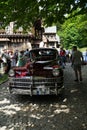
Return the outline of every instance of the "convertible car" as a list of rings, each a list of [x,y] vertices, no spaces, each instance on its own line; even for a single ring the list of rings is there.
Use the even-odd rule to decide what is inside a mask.
[[[18,66],[15,67],[9,71],[9,87],[10,93],[15,94],[26,94],[31,96],[34,95],[55,95],[62,94],[63,91],[64,93],[64,86],[63,81],[64,77],[63,74],[63,70],[59,63],[59,59],[58,51],[54,48],[36,48],[38,49],[34,49],[30,50],[28,58],[27,58],[25,66],[20,67]]]

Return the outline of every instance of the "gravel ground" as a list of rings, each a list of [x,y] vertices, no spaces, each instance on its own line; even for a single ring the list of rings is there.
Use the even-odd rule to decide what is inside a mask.
[[[64,68],[64,74],[65,96],[61,98],[62,97],[52,96],[32,96],[34,97],[24,96],[10,95],[8,90],[7,83],[7,82],[1,85],[0,86],[0,130],[87,130],[87,65],[83,67],[82,66],[83,78],[83,82],[75,83],[74,80],[74,74],[72,69],[69,63],[66,66],[65,70]]]

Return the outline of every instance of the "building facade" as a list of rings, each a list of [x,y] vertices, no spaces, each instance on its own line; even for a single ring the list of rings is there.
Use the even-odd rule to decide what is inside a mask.
[[[43,40],[46,47],[49,47],[54,48],[52,47],[57,48],[60,46],[60,39],[58,35],[57,34],[57,30],[56,26],[51,26],[53,27],[49,27],[45,28],[44,35],[43,36]]]
[[[27,35],[19,33],[15,34],[12,34],[0,33],[0,52],[5,49],[14,51],[17,50],[24,50],[28,48],[31,49],[31,45],[33,40],[33,36],[32,35],[28,35],[27,33]]]

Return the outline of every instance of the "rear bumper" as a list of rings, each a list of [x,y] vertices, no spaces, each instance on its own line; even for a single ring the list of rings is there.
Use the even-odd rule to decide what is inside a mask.
[[[51,95],[56,94],[56,95],[60,93],[64,88],[63,83],[63,77],[51,78],[38,77],[34,77],[30,76],[32,77],[15,78],[10,78],[9,81],[9,89],[10,93],[17,94],[23,94],[32,95],[30,96],[35,95]]]

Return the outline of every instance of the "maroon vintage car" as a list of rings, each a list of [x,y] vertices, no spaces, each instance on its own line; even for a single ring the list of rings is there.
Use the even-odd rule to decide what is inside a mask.
[[[18,67],[18,66],[13,69],[10,70],[9,75],[9,87],[10,93],[17,94],[27,94],[32,96],[33,95],[51,95],[56,94],[56,95],[60,94],[64,91],[63,78],[63,71],[60,65],[59,64],[59,60],[58,51],[56,49],[52,48],[36,48],[38,49],[34,49],[30,50],[28,60],[27,58],[25,66],[21,67]]]

